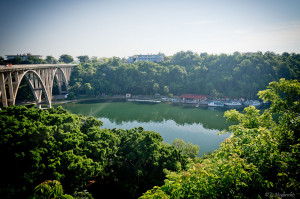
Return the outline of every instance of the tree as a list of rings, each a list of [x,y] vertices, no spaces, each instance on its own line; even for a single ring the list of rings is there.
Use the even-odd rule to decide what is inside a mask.
[[[63,189],[61,183],[56,180],[47,180],[38,185],[35,189],[34,197],[32,198],[37,199],[58,199],[73,199],[73,197],[72,196],[63,194]]]
[[[71,55],[64,54],[60,56],[59,61],[65,63],[69,63],[73,62],[74,59],[73,58]]]
[[[96,63],[100,62],[100,60],[96,57],[98,56],[92,56],[91,58],[91,62],[95,64]]]
[[[190,142],[186,143],[181,139],[176,138],[172,143],[172,147],[173,145],[175,149],[179,150],[182,154],[183,155],[189,156],[188,157],[193,159],[198,155],[200,147],[198,145],[194,145],[191,143]]]
[[[89,58],[89,56],[85,55],[81,56],[76,57],[79,59],[80,63],[86,63],[90,61]]]
[[[23,60],[20,56],[16,56],[16,57],[7,61],[8,63],[17,64],[22,64]]]
[[[164,86],[163,89],[164,94],[167,95],[169,94],[169,87],[168,86]]]
[[[49,64],[56,64],[57,62],[57,60],[52,56],[46,56],[46,57],[45,61]]]
[[[22,61],[22,64],[41,64],[45,63],[45,61],[39,58],[32,56],[28,56],[26,60]]]
[[[155,92],[156,94],[158,92],[160,88],[159,89],[159,84],[158,83],[154,83],[153,85],[153,89]]]
[[[94,91],[93,93],[94,89],[92,87],[90,83],[85,83],[84,86],[85,91],[86,95],[90,96],[93,95]]]
[[[115,55],[113,58],[109,58],[109,59],[108,63],[113,66],[116,67],[121,65],[121,59],[119,57],[115,57]]]
[[[1,55],[0,57],[0,65],[5,65],[5,61],[3,57]]]
[[[216,99],[221,97],[221,93],[220,93],[215,89],[213,89],[211,93],[211,96]]]

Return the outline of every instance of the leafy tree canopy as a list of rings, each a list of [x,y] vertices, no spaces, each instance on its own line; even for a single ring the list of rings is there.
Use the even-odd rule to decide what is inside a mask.
[[[74,61],[74,60],[72,56],[67,54],[64,54],[60,56],[59,61],[65,63],[70,63]]]
[[[263,53],[259,52],[253,53],[235,53],[231,55],[222,54],[218,55],[212,55],[205,53],[198,54],[191,51],[181,51],[169,57],[165,61],[160,63],[146,62],[136,62],[132,64],[126,63],[117,57],[110,58],[105,61],[100,62],[95,59],[90,63],[82,63],[76,67],[71,76],[70,87],[74,86],[78,83],[82,85],[78,91],[74,92],[75,96],[87,94],[88,92],[84,86],[88,82],[93,89],[92,95],[109,94],[123,95],[126,93],[131,93],[135,95],[149,95],[157,93],[168,95],[168,94],[179,95],[186,93],[203,94],[218,98],[226,96],[233,98],[253,99],[258,98],[256,94],[260,90],[264,90],[270,81],[279,81],[280,78],[300,80],[300,54],[291,54],[285,53],[280,55],[270,52]]]
[[[225,140],[221,145],[219,149],[189,165],[189,169],[179,172],[168,172],[167,178],[164,185],[160,187],[156,186],[152,189],[146,192],[141,198],[256,198],[273,197],[272,193],[288,193],[295,197],[299,191],[299,129],[300,125],[299,114],[299,90],[300,83],[295,80],[286,80],[282,79],[278,82],[270,82],[268,89],[259,93],[260,97],[265,100],[271,101],[271,108],[262,113],[253,106],[247,107],[241,114],[235,110],[226,111],[225,116],[232,122],[237,122],[237,124],[230,127],[231,137]],[[275,112],[279,116],[278,123],[272,119]]]
[[[89,56],[85,55],[81,56],[76,57],[79,59],[80,63],[86,63],[90,61],[89,58]]]
[[[62,184],[66,193],[70,194],[85,189],[88,183],[92,182],[88,189],[94,196],[125,196],[129,198],[135,198],[155,185],[162,185],[165,176],[164,169],[178,171],[185,168],[188,159],[175,149],[162,143],[162,138],[158,133],[145,131],[141,127],[129,130],[100,129],[102,122],[92,117],[88,117],[72,114],[60,107],[43,110],[37,109],[32,106],[12,106],[1,109],[0,114],[0,154],[4,163],[1,169],[10,174],[1,176],[0,191],[0,198],[25,198],[33,194],[34,187],[40,184],[36,189],[36,197],[48,193],[52,196],[52,193],[63,195],[59,184],[54,181],[39,184],[47,180],[55,179]]]

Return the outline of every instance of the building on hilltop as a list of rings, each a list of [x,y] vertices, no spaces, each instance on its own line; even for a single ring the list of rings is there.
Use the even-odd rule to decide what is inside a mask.
[[[150,54],[152,55],[138,55],[130,57],[129,57],[127,61],[129,62],[127,63],[133,63],[137,61],[148,61],[158,63],[158,62],[162,62],[163,60],[163,55],[161,54],[154,55]]]
[[[129,57],[127,61],[129,63],[134,63],[136,60],[136,58],[134,57]]]
[[[30,57],[35,57],[40,59],[41,57],[42,59],[42,55],[33,55],[30,53],[26,53],[28,54],[24,54],[10,55],[6,55],[7,60],[11,60],[17,57],[19,57],[23,60],[26,60]]]

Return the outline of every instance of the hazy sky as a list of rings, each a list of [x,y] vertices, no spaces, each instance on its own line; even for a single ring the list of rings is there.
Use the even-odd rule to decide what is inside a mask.
[[[75,57],[81,55],[104,57],[126,57],[136,54],[152,54],[160,52],[170,55],[182,50],[191,50],[198,53],[205,52],[212,54],[240,52],[272,51],[276,53],[289,52],[300,53],[300,0],[1,0],[0,5],[0,20],[1,24],[0,35],[0,55],[27,53],[40,54],[44,56],[51,55],[57,58],[62,54],[69,54]]]

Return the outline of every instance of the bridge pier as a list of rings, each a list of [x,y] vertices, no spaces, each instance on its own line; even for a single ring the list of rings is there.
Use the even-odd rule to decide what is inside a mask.
[[[16,65],[8,67],[4,66],[0,66],[0,101],[3,107],[6,107],[11,105],[15,105],[16,96],[21,82],[23,78],[25,78],[33,94],[37,107],[37,108],[41,108],[43,103],[42,96],[44,96],[48,108],[51,108],[52,104],[52,91],[54,78],[56,78],[59,85],[59,90],[60,94],[63,92],[61,88],[64,82],[67,87],[68,85],[72,69],[77,65],[71,64],[52,64],[46,65],[41,64],[39,65]]]
[[[0,84],[1,90],[0,94],[2,98],[1,99],[3,106],[6,107],[8,106],[7,101],[6,91],[5,86],[5,79],[4,74],[1,73],[0,78]]]

